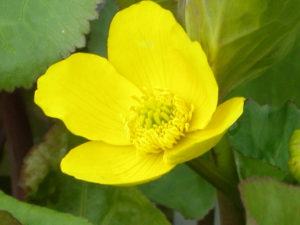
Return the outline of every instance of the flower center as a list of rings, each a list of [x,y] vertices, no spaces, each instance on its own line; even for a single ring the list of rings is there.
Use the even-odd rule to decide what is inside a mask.
[[[193,105],[189,105],[183,100],[164,90],[155,90],[154,94],[147,95],[137,99],[139,105],[131,107],[129,115],[126,121],[126,129],[132,143],[139,151],[156,153],[173,147],[177,143],[179,139],[185,135],[189,128],[193,110]]]

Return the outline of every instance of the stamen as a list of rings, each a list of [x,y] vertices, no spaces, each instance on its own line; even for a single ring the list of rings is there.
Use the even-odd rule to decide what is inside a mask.
[[[146,152],[159,152],[173,147],[185,134],[188,130],[190,126],[189,124],[192,118],[193,106],[188,104],[183,100],[164,90],[159,90],[157,89],[151,94],[146,95],[140,98],[135,98],[137,101],[137,105],[131,108],[126,121],[125,127],[132,143],[139,151]]]

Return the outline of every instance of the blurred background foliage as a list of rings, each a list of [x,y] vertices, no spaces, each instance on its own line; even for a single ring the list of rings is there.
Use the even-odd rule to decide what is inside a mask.
[[[155,181],[135,187],[114,187],[87,183],[62,174],[59,169],[59,163],[63,155],[71,148],[83,142],[84,139],[69,133],[61,122],[45,117],[38,107],[33,104],[33,94],[37,77],[44,73],[48,66],[66,57],[75,50],[106,56],[106,44],[110,22],[116,12],[139,0],[55,0],[46,2],[38,0],[0,0],[0,115],[0,189],[0,217],[1,225],[39,225],[43,224],[80,225],[130,225],[134,224],[165,225],[174,223],[174,211],[181,213],[186,218],[197,220],[202,225],[214,224],[206,216],[213,217],[213,213],[207,214],[215,208],[219,193],[216,189],[187,165],[180,165],[170,173]],[[193,40],[199,41],[206,53],[220,87],[220,102],[232,96],[244,96],[248,98],[243,115],[236,124],[231,127],[226,137],[232,157],[232,167],[236,170],[242,202],[246,212],[247,224],[269,225],[273,224],[288,225],[300,225],[300,219],[297,213],[300,209],[300,190],[298,186],[291,186],[286,184],[298,184],[294,174],[289,171],[289,141],[294,131],[300,128],[300,62],[300,36],[299,32],[300,16],[300,1],[293,0],[155,0],[160,5],[172,11]],[[203,157],[216,158],[222,146],[217,146],[216,150]]]

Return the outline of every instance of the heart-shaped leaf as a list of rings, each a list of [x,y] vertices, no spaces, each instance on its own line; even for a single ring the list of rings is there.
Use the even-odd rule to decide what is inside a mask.
[[[243,114],[234,126],[229,130],[228,134],[230,142],[234,148],[245,156],[256,159],[259,159],[274,166],[276,166],[284,171],[288,171],[289,152],[288,151],[289,141],[294,130],[300,128],[300,112],[294,104],[288,103],[281,107],[261,106],[253,101],[247,101],[245,105],[244,112]]]

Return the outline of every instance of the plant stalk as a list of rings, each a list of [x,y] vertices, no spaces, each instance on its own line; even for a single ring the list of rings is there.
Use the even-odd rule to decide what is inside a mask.
[[[204,178],[215,187],[218,189],[218,200],[220,209],[221,221],[222,225],[245,225],[244,213],[242,204],[238,188],[238,182],[239,182],[236,170],[233,154],[229,144],[228,143],[226,137],[221,140],[221,141],[215,149],[210,152],[210,158],[206,157],[200,157],[193,160],[187,163],[191,168]]]
[[[14,93],[2,92],[0,98],[1,117],[3,125],[3,129],[7,145],[8,152],[11,168],[12,195],[21,200],[24,197],[22,189],[19,187],[19,183],[20,173],[24,158],[27,153],[33,144],[33,140],[29,123],[24,105],[21,97],[19,93],[15,91]]]

